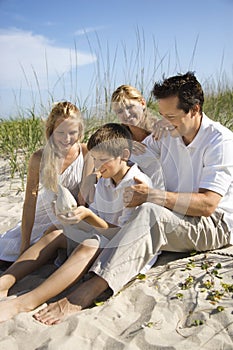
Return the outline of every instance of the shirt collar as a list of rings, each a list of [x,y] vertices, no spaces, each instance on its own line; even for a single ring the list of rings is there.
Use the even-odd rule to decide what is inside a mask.
[[[126,174],[117,186],[114,185],[112,179],[110,178],[105,179],[104,183],[106,187],[110,187],[113,190],[117,190],[123,187],[127,187],[126,186],[128,182],[130,186],[133,177],[132,173],[133,171],[134,176],[136,176],[138,168],[136,164],[133,164],[130,168]]]
[[[209,126],[210,122],[210,120],[203,112],[203,114],[200,127],[198,131],[198,132],[195,137],[189,145],[185,146],[185,145],[183,141],[182,137],[177,137],[176,139],[178,144],[183,147],[188,148],[196,148],[200,145],[200,141],[203,137],[206,132],[206,130]],[[170,136],[171,138],[173,137],[171,136]]]
[[[195,137],[192,141],[187,147],[190,148],[196,148],[200,145],[200,141],[203,137],[206,132],[207,127],[208,129],[209,123],[209,118],[203,113],[200,127],[198,131],[198,132]]]

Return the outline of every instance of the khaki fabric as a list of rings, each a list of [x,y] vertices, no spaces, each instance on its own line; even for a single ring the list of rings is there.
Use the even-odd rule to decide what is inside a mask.
[[[224,220],[224,215],[221,211],[217,211],[209,217],[198,217],[182,216],[167,209],[151,203],[145,203],[138,207],[135,213],[127,224],[123,226],[110,242],[106,246],[90,270],[107,281],[114,294],[118,292],[121,288],[140,272],[145,265],[152,259],[155,254],[161,250],[180,252],[213,250],[224,246],[228,244],[230,239],[230,232]]]

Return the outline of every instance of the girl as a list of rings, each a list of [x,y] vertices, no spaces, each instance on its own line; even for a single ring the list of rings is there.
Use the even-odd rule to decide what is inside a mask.
[[[93,171],[93,164],[89,157],[84,158],[87,153],[86,145],[80,143],[83,137],[84,128],[81,113],[75,105],[69,102],[65,101],[54,105],[46,122],[46,135],[47,143],[44,149],[37,150],[30,158],[27,179],[27,183],[22,217],[22,221],[15,227],[9,230],[0,236],[0,259],[5,261],[12,262],[31,245],[38,241],[43,234],[54,230],[59,222],[52,211],[51,203],[54,199],[58,182],[69,189],[76,198],[78,194],[81,180]]]

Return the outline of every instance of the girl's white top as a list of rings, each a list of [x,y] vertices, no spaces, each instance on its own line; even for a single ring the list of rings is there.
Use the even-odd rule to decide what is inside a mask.
[[[60,226],[60,223],[54,214],[51,203],[55,200],[55,195],[52,191],[42,187],[38,193],[36,208],[34,225],[32,230],[31,237],[31,244],[35,243],[51,225],[55,225]],[[19,255],[19,251],[21,243],[21,221],[15,227],[7,231],[0,236],[0,260],[11,261],[15,261]],[[70,190],[72,194],[76,197],[78,192],[80,181],[81,183],[83,169],[84,165],[84,158],[80,144],[80,151],[79,155],[66,169],[63,173],[59,175],[59,182]]]

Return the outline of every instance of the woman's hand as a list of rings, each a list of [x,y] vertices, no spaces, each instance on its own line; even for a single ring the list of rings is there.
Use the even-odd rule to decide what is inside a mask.
[[[134,155],[138,156],[144,154],[146,150],[146,146],[143,144],[139,142],[135,141],[133,141],[132,152]]]
[[[169,121],[164,118],[162,118],[162,119],[155,122],[153,126],[153,129],[152,134],[155,140],[159,140],[163,137],[162,136],[166,137],[170,131],[174,130],[175,128]]]

